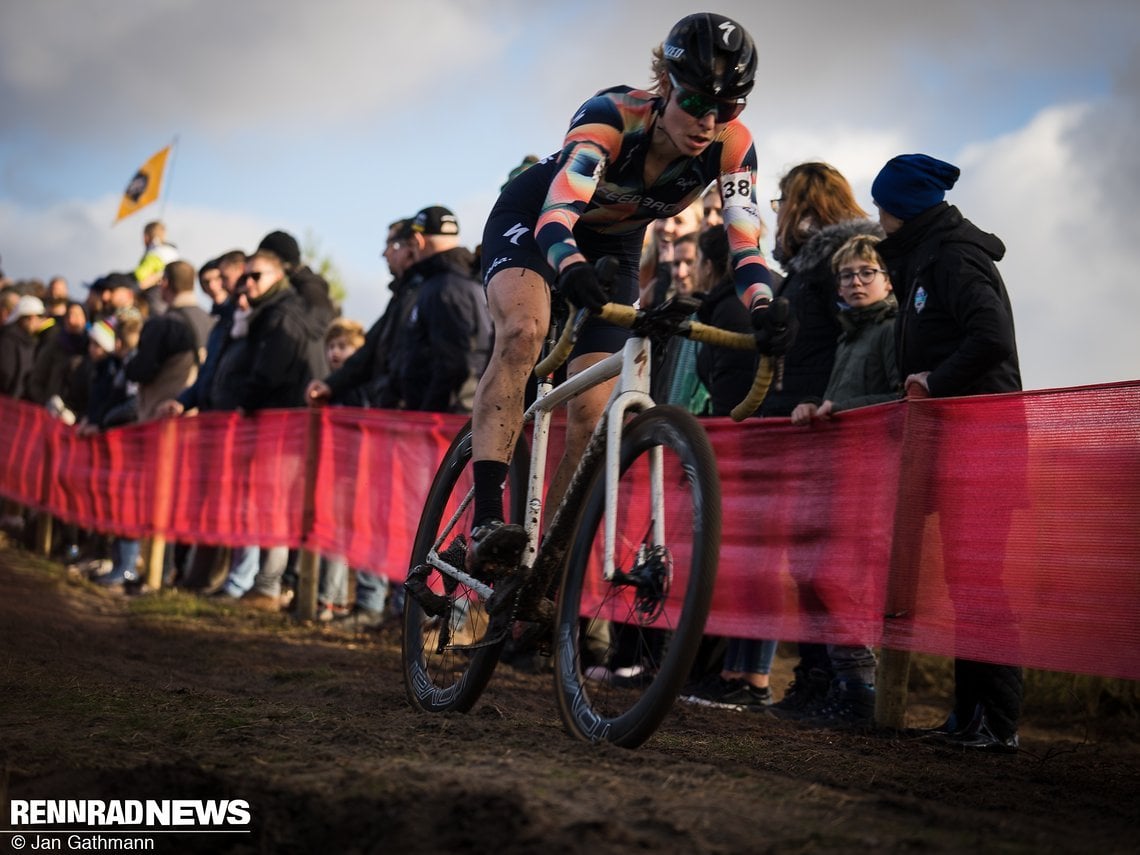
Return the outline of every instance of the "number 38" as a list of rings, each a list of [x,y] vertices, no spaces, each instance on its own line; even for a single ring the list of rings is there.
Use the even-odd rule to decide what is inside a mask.
[[[735,176],[730,176],[724,183],[722,189],[722,195],[725,202],[734,197],[739,197],[744,200],[750,200],[751,196],[751,181],[749,177],[738,178]]]

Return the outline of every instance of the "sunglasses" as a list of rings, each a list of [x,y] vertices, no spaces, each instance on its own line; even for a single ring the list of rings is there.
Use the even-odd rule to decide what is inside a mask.
[[[259,282],[264,272],[260,271],[245,272],[239,279],[238,282]]]
[[[717,124],[727,123],[740,115],[746,105],[746,98],[728,100],[714,98],[684,87],[678,83],[674,76],[670,75],[670,81],[673,87],[675,100],[679,107],[688,114],[698,119],[702,118],[710,113],[715,114],[715,120]]]

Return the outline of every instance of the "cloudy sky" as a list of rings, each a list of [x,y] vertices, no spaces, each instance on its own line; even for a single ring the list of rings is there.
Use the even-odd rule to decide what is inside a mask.
[[[75,288],[107,271],[134,267],[145,221],[161,214],[182,254],[196,264],[231,248],[252,249],[267,231],[284,227],[336,262],[349,292],[344,313],[370,324],[385,303],[388,272],[379,256],[387,222],[437,202],[455,209],[468,244],[479,242],[482,222],[509,170],[527,153],[551,153],[580,101],[609,84],[647,84],[649,53],[676,19],[698,8],[671,0],[575,0],[558,6],[526,0],[447,0],[401,4],[362,0],[6,0],[0,7],[0,255],[4,272],[14,278],[66,275]],[[1129,280],[1140,268],[1140,4],[1134,0],[968,0],[940,4],[902,0],[761,2],[723,0],[713,8],[742,22],[761,46],[758,83],[743,118],[758,142],[760,196],[770,198],[783,171],[800,161],[824,159],[845,173],[870,211],[870,181],[895,153],[922,151],[959,164],[964,175],[948,198],[979,226],[1002,237],[1009,251],[1001,267],[1014,301],[1025,387],[1039,389],[1140,378],[1140,285]],[[176,137],[163,200],[112,227],[122,191],[139,165]]]

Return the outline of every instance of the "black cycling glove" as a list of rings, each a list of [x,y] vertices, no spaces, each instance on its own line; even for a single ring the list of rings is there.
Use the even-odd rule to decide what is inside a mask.
[[[758,349],[761,353],[776,357],[785,355],[794,341],[799,323],[791,311],[787,298],[780,297],[770,301],[758,301],[752,306],[751,315],[754,334]]]
[[[609,301],[609,297],[592,264],[584,262],[578,262],[568,267],[560,276],[558,282],[558,290],[571,304],[578,308],[583,308],[595,313],[599,311],[603,305]]]

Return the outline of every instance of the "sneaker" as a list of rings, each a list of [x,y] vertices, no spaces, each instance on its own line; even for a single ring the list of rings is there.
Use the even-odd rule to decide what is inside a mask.
[[[350,610],[347,606],[323,602],[319,603],[316,618],[318,622],[326,623],[341,618],[345,617],[350,614]]]
[[[813,726],[840,728],[868,728],[874,726],[875,691],[874,687],[863,683],[849,683],[844,681],[834,683],[825,699],[812,716],[800,720]]]
[[[773,700],[771,691],[769,687],[758,688],[742,679],[725,679],[719,675],[715,675],[681,696],[681,701],[703,706],[741,711],[746,710],[758,711],[771,706]]]
[[[346,614],[332,621],[329,628],[338,631],[353,634],[379,630],[385,624],[385,617],[384,612],[375,610],[356,607]]]
[[[981,725],[984,712],[982,705],[977,704],[969,715],[960,714],[957,709],[953,710],[944,722],[935,727],[920,729],[914,734],[920,738],[943,738],[951,736],[977,732]]]
[[[274,613],[280,613],[282,606],[282,601],[280,595],[271,595],[256,591],[251,590],[235,601],[239,605],[259,611]]]
[[[827,673],[819,669],[813,668],[805,672],[798,666],[795,670],[796,679],[791,683],[780,701],[771,705],[769,712],[778,718],[798,720],[815,715],[823,706],[830,687],[831,681]]]
[[[497,519],[474,528],[466,552],[466,570],[474,575],[493,578],[506,573],[518,566],[527,543],[527,534],[522,526],[515,524],[508,524]]]
[[[942,741],[957,748],[967,751],[986,753],[1017,754],[1019,748],[1019,739],[1016,732],[1005,738],[1000,737],[992,730],[984,714],[980,720],[976,729],[963,731],[946,736]]]
[[[625,666],[619,666],[612,669],[604,665],[595,665],[586,669],[583,675],[586,680],[600,683],[617,688],[644,688],[652,682],[656,675],[656,671],[642,663],[636,663]]]

